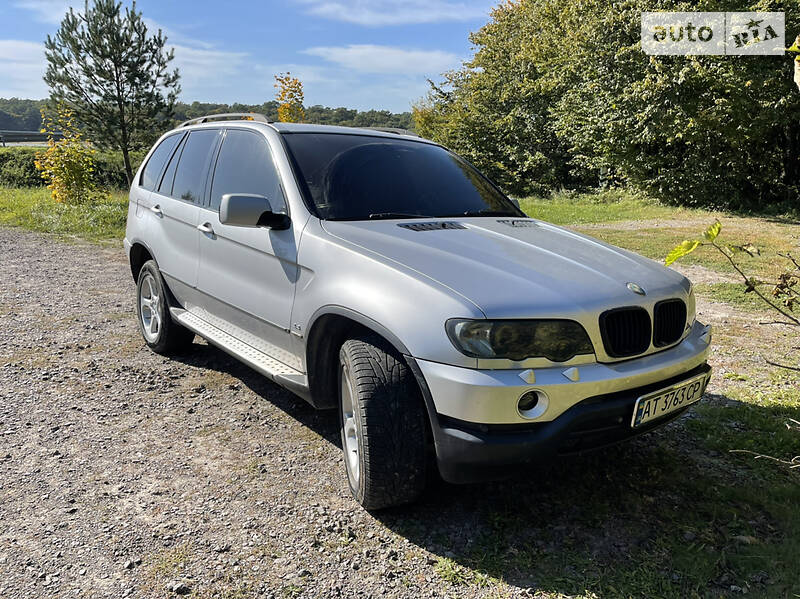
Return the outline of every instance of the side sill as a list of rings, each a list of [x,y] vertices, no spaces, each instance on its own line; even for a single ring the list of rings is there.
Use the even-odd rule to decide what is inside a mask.
[[[202,337],[217,347],[241,361],[260,373],[299,396],[313,405],[306,375],[264,353],[257,349],[189,312],[180,308],[170,307],[170,314],[178,323]]]

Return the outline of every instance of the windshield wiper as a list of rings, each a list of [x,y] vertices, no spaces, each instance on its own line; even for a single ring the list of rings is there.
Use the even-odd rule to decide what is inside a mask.
[[[390,219],[422,218],[429,218],[424,215],[416,214],[393,212],[383,212],[379,213],[372,213],[367,217],[371,220]]]

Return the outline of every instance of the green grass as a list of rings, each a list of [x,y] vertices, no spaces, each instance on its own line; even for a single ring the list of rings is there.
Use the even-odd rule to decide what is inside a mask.
[[[695,286],[696,292],[700,295],[719,302],[724,302],[744,310],[754,312],[765,312],[771,309],[754,293],[745,293],[745,287],[744,283],[722,282],[721,283],[705,284],[699,284]]]
[[[609,450],[590,463],[560,465],[559,469],[536,477],[538,484],[521,489],[523,482],[502,492],[492,492],[497,501],[481,508],[474,542],[447,558],[440,558],[434,568],[440,578],[454,585],[495,585],[499,579],[514,584],[516,579],[533,580],[542,597],[652,597],[667,598],[735,596],[741,588],[758,597],[794,597],[800,595],[800,478],[785,465],[729,450],[748,448],[788,460],[799,451],[800,427],[787,430],[786,423],[799,416],[800,395],[766,395],[755,401],[745,395],[736,404],[707,402],[696,407],[696,417],[688,421],[688,433],[673,429],[660,440],[652,437],[631,447]]]
[[[742,253],[736,255],[736,261],[749,275],[773,279],[780,272],[786,269],[786,262],[777,256],[778,252],[797,252],[797,242],[798,226],[774,223],[759,219],[717,215],[709,215],[707,224],[711,224],[715,218],[720,218],[724,228],[718,240],[720,244],[742,245],[749,242],[761,250],[762,256],[752,256]],[[667,254],[684,239],[701,239],[707,221],[693,222],[666,227],[653,227],[645,226],[638,228],[576,228],[581,231],[611,244],[631,250],[663,263]],[[678,264],[699,265],[723,273],[730,274],[735,272],[726,258],[714,248],[703,247],[680,259]]]
[[[574,225],[612,222],[616,221],[665,218],[673,218],[681,214],[703,214],[701,211],[664,206],[643,195],[623,190],[608,190],[603,192],[583,193],[561,192],[555,193],[548,197],[528,197],[520,200],[520,206],[529,216],[560,225]]]
[[[75,206],[56,203],[52,199],[47,188],[0,188],[0,224],[21,227],[34,231],[50,233],[63,237],[76,237],[91,241],[102,241],[123,239],[125,228],[128,203],[127,192],[113,191],[108,200],[98,204]]]

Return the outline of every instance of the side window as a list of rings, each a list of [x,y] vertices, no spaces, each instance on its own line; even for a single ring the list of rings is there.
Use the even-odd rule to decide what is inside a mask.
[[[164,166],[181,138],[181,134],[175,134],[164,139],[153,152],[142,172],[140,180],[140,185],[144,188],[151,191],[155,189]]]
[[[223,195],[233,193],[264,195],[270,202],[274,212],[285,211],[285,202],[278,175],[273,163],[270,150],[266,140],[259,134],[247,131],[231,129],[227,133],[222,145],[214,173],[211,191],[211,210],[218,210]]]
[[[187,138],[185,135],[173,154],[158,186],[158,193],[165,195],[171,195],[176,169]]]
[[[207,172],[206,168],[209,162],[212,153],[215,148],[215,142],[220,130],[210,129],[194,131],[190,133],[181,153],[175,174],[171,195],[176,198],[196,203],[202,203],[204,187]]]

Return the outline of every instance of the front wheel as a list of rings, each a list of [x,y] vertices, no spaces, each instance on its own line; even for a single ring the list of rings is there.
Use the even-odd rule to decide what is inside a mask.
[[[426,431],[424,406],[416,381],[401,356],[382,339],[372,334],[345,341],[340,351],[339,386],[340,421],[343,452],[348,481],[353,496],[365,509],[379,509],[413,501],[423,492],[426,479]]]
[[[166,354],[185,349],[191,344],[195,336],[193,332],[188,330],[172,320],[167,299],[167,291],[155,261],[149,260],[141,268],[137,282],[137,318],[140,330],[148,346],[155,352],[161,354]]]

